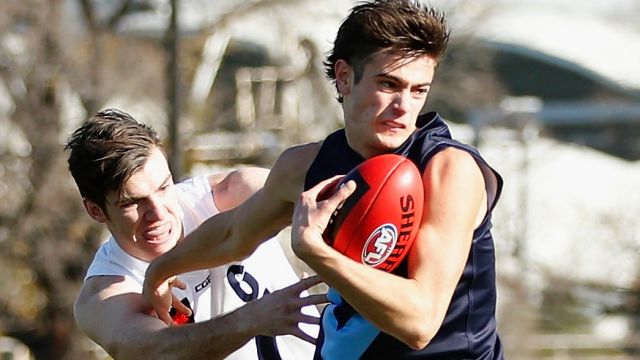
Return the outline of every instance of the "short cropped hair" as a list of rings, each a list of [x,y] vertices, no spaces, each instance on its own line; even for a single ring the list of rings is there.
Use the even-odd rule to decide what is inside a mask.
[[[360,81],[364,67],[371,55],[380,52],[386,52],[398,54],[405,58],[426,55],[438,63],[446,49],[449,38],[450,30],[444,14],[415,0],[375,0],[360,3],[351,9],[350,13],[340,26],[333,47],[324,64],[326,76],[336,84],[335,63],[342,58],[354,68],[356,82]],[[337,101],[342,102],[341,96]]]
[[[97,113],[71,134],[65,146],[65,150],[70,150],[68,161],[69,170],[74,179],[82,197],[94,202],[106,213],[106,197],[109,192],[115,191],[120,199],[123,195],[123,186],[130,177],[145,165],[153,150],[157,148],[162,149],[161,142],[155,130],[144,124],[139,123],[130,115],[117,109],[107,109]]]

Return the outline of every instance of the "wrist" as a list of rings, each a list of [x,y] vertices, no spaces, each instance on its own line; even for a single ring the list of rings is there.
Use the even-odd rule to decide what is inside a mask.
[[[145,273],[145,283],[149,286],[155,288],[159,286],[164,280],[168,279],[171,275],[166,275],[166,276],[162,274],[162,267],[160,264],[161,260],[158,258],[150,263]]]
[[[237,309],[232,312],[235,318],[233,322],[236,325],[236,334],[250,338],[261,335],[265,335],[265,331],[263,327],[262,320],[260,316],[261,311],[256,300],[248,301],[243,307]]]
[[[321,236],[315,233],[311,233],[307,230],[297,234],[292,234],[292,243],[291,243],[294,254],[302,260],[307,260],[319,255],[318,254],[321,252],[321,247],[326,244]]]
[[[334,249],[324,241],[325,240],[321,238],[316,241],[307,243],[299,247],[296,253],[297,256],[306,263],[313,268],[317,266],[328,262],[337,256],[343,256]]]

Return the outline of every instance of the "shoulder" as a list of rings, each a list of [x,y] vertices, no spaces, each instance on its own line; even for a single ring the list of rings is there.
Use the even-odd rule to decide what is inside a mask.
[[[140,293],[140,287],[138,283],[128,277],[119,275],[102,275],[98,276],[92,276],[85,280],[77,298],[75,306],[78,307],[96,300],[100,301],[124,293]]]
[[[293,163],[297,164],[306,163],[310,163],[314,159],[322,145],[321,141],[317,142],[314,142],[293,146],[283,151],[276,161],[276,163],[285,161],[288,163]]]
[[[315,142],[313,143],[309,143],[302,145],[293,146],[284,151],[277,159],[272,170],[275,174],[274,175],[280,174],[283,172],[287,173],[291,172],[302,173],[306,173],[306,172],[310,165],[317,155],[323,142]]]
[[[238,191],[242,193],[250,192],[254,192],[263,187],[269,173],[269,170],[261,167],[247,166],[231,171],[209,176],[209,181],[215,196],[216,192],[220,192],[225,190]]]
[[[244,167],[232,171],[208,176],[213,197],[217,207],[221,211],[225,211],[237,206],[263,187],[269,173],[269,169],[258,167]]]
[[[144,305],[142,295],[136,288],[136,282],[124,276],[95,276],[86,280],[74,305],[74,316],[79,328],[90,338],[102,347],[115,358],[120,358],[117,354],[134,351],[137,347],[134,343],[138,342],[142,338],[147,339],[153,332],[166,327],[163,322],[152,316]]]
[[[321,148],[322,142],[315,142],[292,147],[284,151],[278,158],[275,163],[265,186],[271,191],[275,190],[282,193],[282,197],[290,201],[294,201],[302,190],[304,185],[304,179],[309,168]]]
[[[130,309],[142,307],[139,284],[125,276],[120,276],[110,275],[108,276],[94,276],[87,279],[84,283],[74,304],[74,315],[79,325],[86,331],[103,315],[113,315],[113,309],[116,307],[121,309],[128,308]]]
[[[475,198],[483,195],[485,191],[484,178],[479,165],[474,157],[468,152],[462,149],[452,147],[448,147],[434,155],[427,163],[422,177],[425,191],[425,198],[429,198],[430,202],[439,198],[465,202],[467,200],[473,202]]]
[[[474,157],[468,151],[454,147],[447,147],[434,155],[427,163],[424,175],[428,175],[438,177],[442,176],[451,177],[466,177],[482,179],[480,168]]]

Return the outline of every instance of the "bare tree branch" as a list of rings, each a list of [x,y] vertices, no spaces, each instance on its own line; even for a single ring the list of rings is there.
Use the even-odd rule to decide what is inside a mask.
[[[107,28],[110,29],[114,29],[118,24],[120,20],[130,12],[132,3],[131,0],[124,0],[121,4],[117,11],[110,17],[107,23]]]
[[[86,20],[87,25],[91,32],[96,32],[98,28],[97,20],[96,20],[93,6],[91,0],[78,0],[84,16],[85,22]]]
[[[206,27],[200,30],[200,34],[210,34],[214,29],[225,26],[239,17],[248,15],[271,7],[283,5],[300,4],[310,1],[311,0],[258,0],[256,1],[249,1],[241,2],[233,9],[219,18],[215,23],[208,27]]]

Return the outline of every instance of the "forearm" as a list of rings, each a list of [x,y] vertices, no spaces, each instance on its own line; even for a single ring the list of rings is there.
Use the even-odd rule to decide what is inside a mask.
[[[156,286],[169,277],[175,275],[197,270],[215,267],[237,259],[242,255],[237,253],[229,242],[232,229],[228,224],[232,224],[230,218],[232,214],[226,213],[220,213],[204,221],[199,227],[183,239],[179,244],[169,251],[155,259],[148,268],[145,277],[145,284]]]
[[[179,326],[163,327],[149,334],[132,333],[125,330],[115,335],[112,343],[108,349],[115,359],[140,359],[144,358],[181,359],[223,359],[244,345],[254,337],[260,333],[259,329],[247,315],[247,311],[242,308],[223,316],[204,322]]]
[[[174,275],[202,269],[210,268],[246,258],[264,241],[274,236],[281,230],[290,224],[291,213],[285,209],[290,203],[283,203],[269,211],[252,197],[239,207],[231,210],[216,214],[204,222],[195,230],[189,234],[175,247],[152,262],[146,272],[145,287],[156,287],[163,281]],[[284,207],[285,211],[279,211]]]
[[[340,254],[328,247],[323,248],[304,258],[308,265],[331,286],[336,289],[345,300],[360,314],[379,329],[415,348],[423,348],[435,334],[440,326],[446,310],[446,306],[438,306],[434,296],[426,296],[424,291],[416,280],[402,278],[385,272],[364,266]]]
[[[292,236],[292,248],[296,255],[306,263],[327,283],[339,291],[343,298],[363,316],[381,330],[414,347],[422,345],[424,338],[429,338],[431,328],[424,328],[431,325],[435,328],[440,327],[436,316],[437,312],[426,288],[413,278],[406,279],[371,268],[356,262],[339,253],[325,243],[322,234],[333,212],[351,193],[355,188],[355,183],[348,182],[337,190],[330,198],[317,202],[319,193],[332,183],[333,179],[328,179],[303,193],[297,202],[293,217]]]

